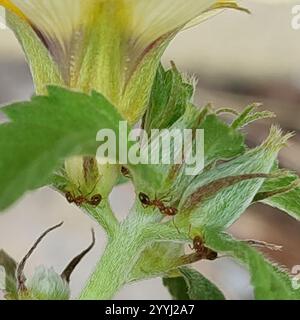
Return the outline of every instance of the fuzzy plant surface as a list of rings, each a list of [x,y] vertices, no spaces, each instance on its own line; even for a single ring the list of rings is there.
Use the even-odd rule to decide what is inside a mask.
[[[209,300],[222,300],[226,298],[220,289],[192,267],[199,260],[214,260],[223,255],[230,256],[249,270],[256,299],[300,299],[300,293],[286,270],[270,261],[257,250],[256,246],[278,247],[257,241],[238,241],[226,231],[253,203],[260,202],[278,208],[298,220],[300,216],[300,196],[299,177],[293,172],[279,168],[278,154],[292,136],[273,126],[262,144],[254,148],[247,146],[243,129],[250,123],[275,116],[271,112],[259,110],[260,105],[255,103],[247,106],[241,114],[229,108],[219,110],[210,105],[198,107],[193,100],[195,88],[194,82],[181,74],[173,62],[168,70],[160,64],[161,56],[168,44],[181,29],[204,20],[225,7],[246,11],[233,1],[185,0],[172,0],[172,11],[169,0],[159,1],[62,1],[49,8],[46,3],[0,0],[0,4],[7,8],[7,22],[17,36],[27,56],[36,88],[36,94],[28,101],[13,103],[0,109],[9,120],[0,125],[0,210],[4,211],[27,192],[46,186],[53,188],[72,205],[80,207],[82,212],[98,222],[108,235],[106,247],[78,299],[112,299],[125,284],[160,277],[174,299]],[[122,143],[137,122],[149,134],[153,129],[182,131],[188,129],[204,131],[204,169],[196,175],[186,175],[187,162],[165,164],[121,163],[121,150],[130,152],[131,144]],[[16,262],[4,250],[0,251],[0,284],[8,299],[51,299],[66,300],[70,298],[69,282],[72,271],[95,243],[94,234],[91,246],[75,257],[60,275],[53,268],[39,267],[31,278],[27,279],[23,272],[25,263],[42,239],[59,225],[48,229],[36,242],[21,262]],[[109,195],[114,187],[125,182],[134,184],[136,196],[134,204],[124,220],[119,221],[110,206]],[[104,164],[95,156],[102,144],[96,138],[100,129],[111,129],[118,138],[117,164]],[[154,136],[150,142],[164,155],[164,150],[159,143],[159,137]],[[128,122],[127,131],[120,136],[120,122]],[[65,26],[67,19],[61,12],[77,12]],[[232,121],[224,122],[223,113],[232,114]],[[196,143],[196,135],[192,135],[191,150]],[[55,13],[57,25],[50,28]],[[144,153],[142,144],[136,154]],[[45,19],[39,19],[40,9]],[[136,19],[142,14],[145,19]],[[146,18],[150,13],[152,20]]]

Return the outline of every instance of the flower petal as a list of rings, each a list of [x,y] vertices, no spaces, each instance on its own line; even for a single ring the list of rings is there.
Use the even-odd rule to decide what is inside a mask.
[[[236,1],[220,0],[212,6],[206,11],[198,17],[190,22],[185,26],[186,29],[194,26],[201,23],[219,13],[225,9],[232,9],[244,12],[250,14],[251,12],[246,8],[239,6]]]
[[[22,0],[10,0],[14,5],[20,9],[27,18],[38,30],[51,38],[61,39],[72,34],[74,28],[80,19],[80,11],[83,3],[88,3],[89,1],[84,2],[76,0],[30,0],[26,1]]]
[[[135,39],[137,48],[144,47],[146,43],[150,44],[164,35],[174,31],[182,29],[187,23],[196,18],[208,9],[214,4],[219,1],[213,0],[128,0],[131,4],[133,12],[132,17],[133,20],[131,34]]]
[[[81,45],[84,37],[84,25],[89,23],[90,12],[95,4],[99,2],[98,0],[21,0],[0,0],[0,1],[6,1],[6,4],[2,3],[7,9],[11,10],[12,6],[16,7],[22,14],[30,24],[43,42],[61,69],[62,76],[67,84],[71,83],[72,74],[76,73],[75,69],[79,67],[75,59],[79,59],[82,49]],[[7,5],[8,1],[10,5]]]

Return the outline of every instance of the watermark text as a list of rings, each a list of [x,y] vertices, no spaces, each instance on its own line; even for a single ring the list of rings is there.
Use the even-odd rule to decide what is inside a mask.
[[[128,130],[128,125],[126,121],[119,122],[118,138],[114,130],[108,129],[103,129],[99,131],[96,138],[100,145],[97,151],[97,159],[100,164],[118,164],[123,165],[130,164],[135,165],[139,164],[150,165],[178,165],[184,168],[184,174],[191,176],[198,175],[204,168],[204,130],[200,129],[166,129],[160,130],[156,129],[152,129],[149,135],[144,129],[138,129]]]

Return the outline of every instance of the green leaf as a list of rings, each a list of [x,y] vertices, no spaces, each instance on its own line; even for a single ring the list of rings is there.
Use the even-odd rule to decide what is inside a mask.
[[[205,139],[205,164],[206,166],[210,164],[214,161],[223,160],[227,160],[241,154],[245,152],[244,136],[239,132],[230,127],[219,118],[215,115],[211,114],[206,117],[204,121],[199,127],[200,129],[204,129]]]
[[[219,160],[228,160],[245,152],[244,138],[241,133],[233,129],[221,120],[215,114],[211,114],[211,109],[209,105],[205,108],[199,109],[190,104],[186,108],[184,115],[177,120],[168,130],[174,129],[182,133],[184,129],[203,129],[204,133],[204,164],[206,167]],[[132,168],[135,184],[139,190],[142,190],[147,193],[154,192],[158,196],[166,192],[174,198],[181,196],[183,191],[187,188],[195,176],[185,175],[186,164],[180,165],[175,165],[171,163],[170,165],[139,165]],[[183,151],[174,145],[174,153]],[[153,140],[157,144],[161,142],[161,139],[157,138]],[[148,191],[150,187],[152,190]]]
[[[151,129],[162,129],[170,127],[175,122],[184,114],[186,106],[189,104],[192,98],[194,90],[194,86],[183,78],[183,77],[173,64],[171,69],[166,71],[162,65],[159,66],[153,86],[147,112],[144,118],[143,128],[149,133]]]
[[[269,111],[261,111],[257,112],[256,109],[261,106],[261,104],[255,103],[245,108],[245,109],[233,122],[231,126],[232,126],[233,129],[237,129],[242,128],[249,124],[258,120],[260,120],[268,118],[272,118],[276,117],[274,113]]]
[[[130,281],[135,281],[144,279],[148,279],[156,277],[160,277],[165,274],[171,270],[181,266],[187,262],[182,259],[184,255],[184,245],[180,243],[164,242],[157,242],[146,248],[142,253],[134,268],[131,273],[130,277]]]
[[[152,152],[152,154],[157,151],[160,153],[160,160],[163,154],[163,146],[161,142],[164,136],[168,135],[171,131],[177,139],[171,139],[170,156],[170,164],[161,164],[161,160],[159,164],[141,164],[131,167],[131,171],[135,185],[138,189],[147,193],[154,192],[158,195],[171,188],[174,180],[174,169],[178,167],[174,162],[174,158],[178,158],[179,154],[182,154],[182,146],[180,143],[176,143],[178,139],[182,142],[183,130],[187,128],[192,129],[196,129],[206,116],[207,112],[206,108],[200,110],[192,105],[188,105],[183,116],[181,117],[166,130],[161,131],[155,135],[149,137],[148,144],[141,149],[141,154],[148,155]],[[178,169],[182,169],[180,165]]]
[[[264,182],[264,179],[254,179],[246,181],[242,181],[233,185],[224,186],[220,191],[218,188],[214,194],[209,187],[212,182],[228,177],[233,177],[248,174],[255,174],[259,173],[266,174],[270,172],[279,151],[290,136],[282,136],[280,131],[273,126],[269,138],[259,147],[249,151],[242,155],[232,160],[222,164],[211,170],[207,171],[195,178],[186,191],[182,199],[178,209],[183,212],[190,210],[181,216],[187,226],[191,224],[196,227],[210,226],[224,228],[229,226],[238,219],[243,212],[251,205],[253,199]],[[190,205],[197,197],[197,193],[202,192],[206,185],[208,197],[201,197],[201,202],[194,202],[192,211]]]
[[[212,283],[206,278],[196,270],[186,267],[182,267],[177,270],[183,276],[172,278],[164,278],[163,281],[164,285],[168,288],[172,296],[176,300],[225,300],[223,293]]]
[[[287,213],[296,219],[300,221],[300,196],[299,177],[291,172],[286,174],[286,176],[265,182],[260,190],[256,196],[256,200],[258,200],[266,204],[279,209]]]
[[[5,293],[8,299],[17,299],[18,295],[17,290],[17,283],[15,275],[17,264],[14,260],[14,259],[9,256],[4,250],[0,250],[0,266],[4,267],[5,275],[5,281],[4,285]]]
[[[179,277],[166,278],[168,277],[163,278],[163,284],[168,290],[173,300],[190,300],[190,298],[188,294],[188,289],[187,284],[183,276],[179,276]]]
[[[161,136],[151,137],[151,129],[163,129],[176,130],[193,129],[203,129],[205,134],[204,145],[205,166],[208,166],[215,161],[222,160],[227,160],[244,152],[245,148],[243,135],[220,120],[209,105],[201,109],[196,107],[192,103],[192,98],[194,90],[194,85],[186,81],[173,64],[171,69],[166,72],[161,65],[158,69],[147,112],[144,117],[142,126],[146,131],[153,145],[162,153],[161,147],[158,145],[161,141]],[[135,185],[138,189],[148,193],[154,192],[158,195],[162,195],[171,190],[172,197],[178,197],[190,182],[192,178],[191,176],[187,177],[184,173],[186,166],[179,166],[172,163],[169,165],[138,165],[132,168],[133,178]],[[182,150],[175,146],[174,154],[179,154]]]
[[[90,95],[69,91],[58,87],[48,87],[49,96],[34,96],[31,101],[14,104],[1,109],[11,121],[0,126],[0,147],[1,151],[0,162],[0,210],[5,209],[26,192],[42,186],[48,182],[52,173],[62,164],[63,160],[70,156],[86,154],[94,154],[97,148],[96,135],[99,130],[105,128],[112,129],[118,135],[120,116],[113,106],[101,95],[95,92]]]
[[[265,259],[263,255],[244,242],[238,241],[227,234],[217,230],[209,229],[204,230],[205,244],[212,249],[225,254],[230,255],[239,260],[242,264],[246,266],[249,271],[251,276],[251,280],[254,290],[255,298],[259,300],[267,299],[268,300],[290,300],[294,299],[296,300],[300,299],[300,289],[294,289],[292,285],[292,280],[286,272],[281,268]]]

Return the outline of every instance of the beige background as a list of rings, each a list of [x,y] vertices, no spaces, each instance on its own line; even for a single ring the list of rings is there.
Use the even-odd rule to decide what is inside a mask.
[[[244,1],[244,5],[251,8],[253,13],[251,16],[235,12],[226,12],[197,27],[184,32],[176,38],[164,56],[164,62],[175,61],[180,69],[196,75],[199,81],[199,89],[196,98],[200,105],[210,101],[219,106],[232,106],[240,108],[253,101],[264,101],[269,109],[276,111],[279,115],[277,120],[284,128],[294,130],[298,133],[281,157],[282,163],[293,169],[300,171],[299,157],[300,153],[300,122],[299,118],[300,90],[300,71],[299,67],[300,43],[300,31],[292,30],[290,25],[292,4],[297,2],[291,1],[287,4],[270,6],[251,1]],[[64,226],[47,237],[32,257],[26,267],[26,275],[31,274],[38,265],[45,264],[61,271],[71,258],[89,243],[91,224],[97,229],[97,245],[93,250],[82,262],[72,277],[72,292],[75,298],[105,245],[105,239],[102,231],[76,208],[67,204],[63,198],[49,189],[42,189],[27,195],[0,217],[0,245],[16,259],[20,260],[36,238],[47,228],[61,221],[65,222]],[[296,264],[300,264],[300,225],[283,214],[263,206],[250,209],[232,230],[236,236],[243,238],[254,238],[284,244],[284,251],[276,254],[267,253],[274,259],[290,268]],[[30,76],[21,51],[11,32],[0,30],[0,103],[27,98],[32,94],[33,90]],[[230,299],[252,299],[252,292],[247,272],[226,257],[213,262],[202,262],[197,265],[207,276],[220,286]],[[168,299],[169,295],[162,286],[159,278],[126,287],[117,295],[116,299]],[[113,205],[120,218],[126,215],[133,200],[132,186],[124,185],[113,192],[112,199]],[[255,145],[267,134],[268,122],[249,127],[250,143]]]

